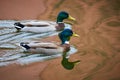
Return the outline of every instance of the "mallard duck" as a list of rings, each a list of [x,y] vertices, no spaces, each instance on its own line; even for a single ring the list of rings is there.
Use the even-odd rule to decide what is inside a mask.
[[[65,25],[63,21],[65,19],[67,19],[75,21],[75,18],[71,17],[67,12],[63,11],[62,11],[58,14],[56,23],[54,23],[47,21],[32,22],[21,23],[19,22],[14,23],[14,25],[18,32],[19,31],[32,32],[36,33],[40,33],[52,31],[60,31],[64,29],[65,27]]]
[[[67,58],[67,52],[64,52],[62,56],[62,61],[61,62],[62,66],[66,69],[71,70],[75,67],[74,66],[80,62],[80,60],[75,61],[73,62],[69,62],[69,58]]]
[[[21,41],[20,46],[24,47],[27,51],[28,52],[36,54],[43,54],[50,55],[62,53],[70,50],[70,46],[69,41],[71,36],[79,36],[77,34],[73,33],[74,32],[70,29],[64,29],[63,31],[58,34],[60,41],[61,39],[61,44],[59,44],[51,42],[22,42]]]

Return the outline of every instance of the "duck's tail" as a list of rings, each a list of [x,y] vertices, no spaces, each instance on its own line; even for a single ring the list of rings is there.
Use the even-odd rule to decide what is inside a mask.
[[[30,45],[29,47],[26,43],[22,42],[21,41],[20,46],[21,46],[25,48],[26,49],[30,49]]]
[[[26,26],[20,23],[21,22],[17,22],[15,23],[14,24],[14,25],[17,30],[18,31],[19,31]]]

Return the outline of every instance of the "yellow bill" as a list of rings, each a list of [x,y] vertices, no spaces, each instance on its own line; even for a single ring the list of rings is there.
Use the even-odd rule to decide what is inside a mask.
[[[68,19],[71,20],[75,21],[76,19],[69,15]]]
[[[75,33],[74,32],[72,36],[79,37],[79,35]]]

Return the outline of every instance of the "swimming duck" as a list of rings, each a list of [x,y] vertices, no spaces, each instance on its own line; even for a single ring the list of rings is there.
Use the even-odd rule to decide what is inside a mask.
[[[61,44],[59,44],[51,42],[22,42],[21,41],[20,46],[24,47],[27,51],[28,52],[35,54],[41,54],[50,55],[57,54],[69,51],[70,49],[70,44],[69,43],[71,36],[80,36],[74,33],[73,32],[71,29],[64,29],[63,31],[58,34],[60,41],[61,39]]]
[[[52,31],[60,31],[64,29],[65,27],[65,25],[63,21],[65,19],[67,19],[75,21],[75,18],[71,17],[67,12],[63,11],[62,11],[58,14],[56,23],[54,22],[45,21],[41,21],[37,22],[39,21],[31,22],[22,23],[18,22],[14,23],[14,25],[18,32],[19,31],[32,32],[36,33],[40,33]]]
[[[67,52],[64,52],[62,56],[63,59],[62,59],[61,63],[64,68],[68,70],[73,70],[71,69],[75,68],[73,67],[81,61],[79,60],[73,62],[69,62],[69,58],[67,58]]]

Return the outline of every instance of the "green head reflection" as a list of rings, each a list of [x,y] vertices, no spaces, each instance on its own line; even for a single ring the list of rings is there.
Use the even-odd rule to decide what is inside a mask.
[[[61,63],[64,68],[68,70],[72,70],[76,64],[80,62],[80,60],[75,61],[73,62],[69,62],[69,58],[66,58],[67,54],[67,52],[64,52],[62,56],[62,60]]]

